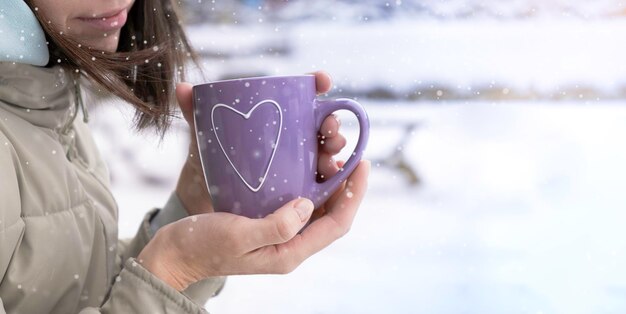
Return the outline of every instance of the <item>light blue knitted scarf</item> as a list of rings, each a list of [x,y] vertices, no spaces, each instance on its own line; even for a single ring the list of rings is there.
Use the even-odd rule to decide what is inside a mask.
[[[0,61],[8,61],[43,66],[47,64],[49,59],[49,53],[44,32],[35,16],[26,3],[22,0],[0,0]]]

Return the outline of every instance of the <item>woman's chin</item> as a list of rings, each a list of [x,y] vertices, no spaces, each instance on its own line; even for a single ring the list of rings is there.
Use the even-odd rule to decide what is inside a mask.
[[[82,41],[84,45],[94,50],[110,52],[116,52],[119,44],[119,34],[112,34],[102,38],[86,40]]]

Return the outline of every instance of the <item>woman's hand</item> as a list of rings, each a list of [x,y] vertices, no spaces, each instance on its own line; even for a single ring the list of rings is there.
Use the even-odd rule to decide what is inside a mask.
[[[362,161],[344,184],[323,207],[323,214],[299,234],[298,233],[310,218],[313,208],[312,202],[307,199],[298,199],[294,200],[262,219],[253,219],[228,213],[210,213],[191,216],[168,225],[160,229],[139,255],[137,259],[145,268],[177,290],[181,291],[194,282],[208,277],[244,274],[283,274],[291,272],[307,258],[324,248],[348,232],[367,188],[367,180],[371,166],[368,161]]]
[[[191,138],[189,149],[189,153],[178,180],[176,188],[177,195],[186,209],[189,215],[193,215],[213,212],[212,202],[204,180],[204,177],[198,152],[197,141],[194,131],[192,89],[192,85],[188,83],[181,83],[177,85],[176,91],[177,99],[185,120],[189,123]],[[339,122],[335,116],[330,116],[323,123],[319,135],[320,143],[318,165],[318,171],[320,180],[331,176],[340,169],[331,157],[336,154],[345,146],[346,140],[339,132]],[[318,93],[326,93],[332,88],[332,82],[330,76],[326,73],[321,71],[313,73],[316,77],[316,87]]]

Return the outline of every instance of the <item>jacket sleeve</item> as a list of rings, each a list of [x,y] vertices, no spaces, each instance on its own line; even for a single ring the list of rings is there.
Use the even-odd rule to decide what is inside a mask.
[[[165,283],[145,269],[133,258],[129,258],[125,263],[123,269],[117,277],[111,289],[108,300],[99,308],[86,308],[80,311],[80,314],[87,314],[108,313],[112,314],[125,313],[207,313],[203,307],[195,302],[184,293],[179,292]]]
[[[119,253],[118,261],[122,260],[121,270],[110,290],[108,298],[100,308],[85,308],[79,314],[116,313],[207,313],[203,306],[212,295],[214,290],[219,292],[224,284],[225,277],[211,278],[197,282],[182,292],[176,290],[145,269],[145,268],[134,259],[153,236],[153,228],[152,219],[162,211],[180,210],[185,208],[170,208],[177,206],[182,206],[174,192],[163,210],[156,208],[146,214],[134,238],[120,241],[118,245]]]
[[[25,226],[24,222],[21,218],[21,203],[19,187],[16,171],[17,167],[14,163],[15,158],[14,153],[5,136],[0,131],[0,230],[0,282],[2,282],[6,273],[9,264],[17,247],[20,242],[23,235]],[[1,297],[0,300],[0,314],[6,313]]]
[[[102,313],[132,313],[137,312],[160,313],[201,313],[205,310],[201,305],[205,304],[209,298],[218,294],[223,288],[225,281],[225,277],[215,277],[199,281],[191,285],[181,293],[171,287],[149,272],[134,260],[152,238],[155,230],[164,225],[186,216],[186,211],[174,191],[163,209],[156,208],[148,212],[144,217],[134,238],[120,240],[118,244],[118,263],[122,263],[120,272],[109,294],[109,298],[102,307]],[[99,313],[94,309],[89,309],[86,313]]]

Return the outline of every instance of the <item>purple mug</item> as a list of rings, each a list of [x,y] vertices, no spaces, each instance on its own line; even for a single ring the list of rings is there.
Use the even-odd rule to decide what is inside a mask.
[[[317,208],[327,200],[356,167],[366,146],[369,133],[369,121],[366,113],[361,105],[350,99],[316,100],[316,84],[314,75],[259,77],[221,81],[193,86],[194,121],[199,151],[206,184],[212,198],[215,211],[228,212],[254,218],[263,218],[294,198],[303,197],[311,199]],[[318,133],[324,119],[334,112],[343,109],[353,112],[359,121],[360,129],[359,138],[354,151],[340,172],[320,184],[316,181],[318,154]]]

